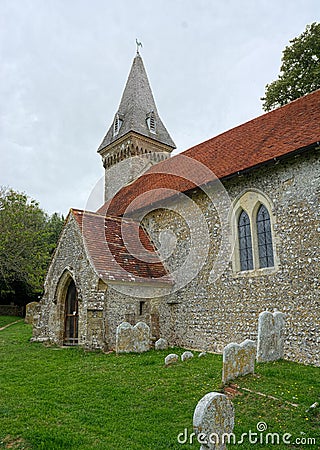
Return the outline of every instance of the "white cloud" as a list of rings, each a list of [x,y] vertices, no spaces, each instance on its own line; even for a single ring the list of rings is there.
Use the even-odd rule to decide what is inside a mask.
[[[277,77],[282,51],[291,39],[301,33],[307,24],[316,21],[315,12],[319,9],[318,0],[291,1],[287,0],[254,1],[164,0],[149,3],[143,0],[115,2],[75,0],[47,0],[2,0],[0,23],[0,144],[1,157],[0,183],[26,192],[38,200],[47,212],[59,211],[66,213],[70,207],[84,207],[91,189],[104,172],[96,150],[112,120],[120,99],[135,51],[135,37],[143,42],[142,54],[161,116],[180,151],[262,113],[260,97],[264,94],[264,85]]]

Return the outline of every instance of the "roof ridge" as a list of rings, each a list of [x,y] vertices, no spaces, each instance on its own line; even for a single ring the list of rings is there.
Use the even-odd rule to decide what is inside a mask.
[[[120,216],[112,215],[107,215],[100,213],[92,211],[77,209],[79,208],[70,208],[70,212],[77,212],[82,214],[87,215],[97,216],[105,219],[106,220],[111,220],[124,222],[131,223],[139,224],[139,222],[138,221],[133,219],[134,218]]]
[[[263,113],[244,122],[228,129],[224,131],[193,146],[177,154],[172,155],[170,159],[174,158],[180,154],[184,154],[189,151],[199,146],[199,145],[203,145],[213,140],[230,132],[230,131],[238,129],[258,120],[261,120],[261,118],[287,108],[294,103],[300,101],[306,97],[311,96],[319,91],[320,93],[320,88],[293,100],[286,104],[267,112]],[[167,161],[162,161],[158,164],[160,164]]]
[[[148,198],[136,205],[135,210],[145,206],[145,202],[155,203],[164,200],[160,187],[164,187],[172,189],[178,192],[185,192],[190,189],[194,189],[194,181],[201,182],[202,178],[196,163],[193,167],[191,173],[184,179],[184,174],[188,173],[188,164],[183,161],[183,157],[191,158],[206,166],[212,173],[212,179],[224,179],[233,175],[293,154],[314,148],[320,140],[320,88],[283,106],[263,114],[196,145],[153,166],[131,184],[125,186],[119,191],[108,205],[109,211],[118,215],[123,214],[133,200],[148,191],[154,192]]]

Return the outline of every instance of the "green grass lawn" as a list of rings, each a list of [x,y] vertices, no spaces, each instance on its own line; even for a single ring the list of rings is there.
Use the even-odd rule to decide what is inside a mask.
[[[0,316],[0,328],[1,328],[11,323],[15,322],[19,320],[21,321],[23,320],[22,317],[12,316]]]
[[[209,355],[204,358],[197,358],[166,368],[163,364],[167,351],[122,355],[87,352],[77,348],[55,348],[29,342],[31,334],[31,326],[19,323],[0,331],[0,448],[25,449],[134,450],[199,449],[200,445],[194,439],[192,444],[179,444],[176,437],[186,429],[192,433],[192,417],[196,405],[202,396],[211,391],[219,391],[221,387],[222,358],[218,355]],[[319,381],[320,369],[284,361],[257,365],[255,375],[239,378],[237,382],[241,394],[233,398],[236,415],[235,433],[239,440],[242,432],[256,431],[257,422],[266,422],[269,432],[290,433],[295,438],[316,438],[316,445],[253,445],[244,440],[245,444],[229,445],[228,448],[250,449],[261,448],[291,449],[304,448],[319,449],[320,443],[319,408],[306,412],[309,406],[319,399],[320,390]],[[262,397],[257,391],[277,398]],[[183,353],[181,349],[174,349],[179,354]],[[297,408],[289,403],[298,404]],[[253,393],[243,390],[250,389]]]

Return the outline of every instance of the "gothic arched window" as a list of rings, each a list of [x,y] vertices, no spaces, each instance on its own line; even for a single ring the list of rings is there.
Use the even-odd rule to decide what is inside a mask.
[[[273,247],[272,240],[271,222],[269,213],[267,209],[264,205],[261,205],[258,210],[256,220],[257,232],[257,236],[259,256],[259,267],[262,268],[269,267],[273,267],[274,265]]]
[[[238,229],[239,247],[240,265],[241,271],[249,270],[253,269],[253,259],[252,242],[250,224],[250,220],[248,215],[243,209],[238,220]]]

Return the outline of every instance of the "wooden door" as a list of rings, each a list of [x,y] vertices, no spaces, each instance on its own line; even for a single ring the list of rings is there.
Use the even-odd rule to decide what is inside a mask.
[[[78,303],[77,292],[75,284],[73,280],[69,284],[66,296],[65,307],[65,316],[64,339],[64,345],[78,345],[78,321],[79,317],[78,312]]]

